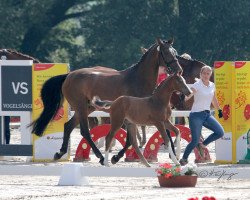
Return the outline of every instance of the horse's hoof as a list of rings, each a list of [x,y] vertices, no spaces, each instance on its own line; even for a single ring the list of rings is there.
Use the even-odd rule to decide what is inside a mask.
[[[99,162],[101,165],[104,165],[104,158],[101,158]]]
[[[114,155],[111,159],[111,163],[114,164],[115,164],[119,161],[119,157],[116,155]]]
[[[60,159],[62,156],[62,154],[61,154],[57,152],[56,154],[55,152],[54,159],[55,161]]]

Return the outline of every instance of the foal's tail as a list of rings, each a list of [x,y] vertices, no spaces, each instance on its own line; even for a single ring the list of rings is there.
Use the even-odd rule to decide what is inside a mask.
[[[34,133],[38,136],[42,136],[46,128],[49,123],[54,117],[61,106],[63,102],[62,86],[62,85],[66,78],[68,74],[63,74],[65,75],[59,75],[51,78],[46,81],[43,85],[41,92],[41,97],[44,107],[43,111],[42,112],[38,118],[30,124],[28,125],[33,127],[32,129],[32,133]]]
[[[94,107],[100,108],[109,109],[113,102],[114,101],[107,101],[109,100],[103,101],[97,96],[94,96],[92,100],[92,103]]]

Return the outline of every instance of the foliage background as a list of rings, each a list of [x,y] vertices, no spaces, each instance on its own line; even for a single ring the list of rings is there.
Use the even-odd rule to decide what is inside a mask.
[[[72,69],[98,65],[121,69],[127,68],[140,59],[141,55],[140,46],[148,47],[155,42],[156,36],[166,40],[173,36],[175,40],[174,46],[180,54],[187,52],[194,58],[202,61],[212,66],[215,60],[249,60],[250,54],[250,0],[222,0],[218,1],[202,0],[135,0],[99,0],[93,1],[81,0],[0,0],[0,16],[1,20],[0,31],[0,48],[11,48],[39,59],[43,62],[69,62]]]

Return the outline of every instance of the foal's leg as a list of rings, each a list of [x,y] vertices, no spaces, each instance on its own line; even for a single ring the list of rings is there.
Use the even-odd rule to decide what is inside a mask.
[[[106,124],[111,124],[110,119],[110,117],[101,117],[101,125]],[[98,145],[97,146],[99,149],[104,146],[105,137],[101,137],[98,142]],[[112,147],[114,147],[116,144],[116,140],[113,140],[112,145]],[[111,151],[112,148],[111,147],[110,150]]]
[[[128,148],[130,146],[131,146],[130,136],[130,132],[132,131],[134,125],[136,128],[136,125],[131,123],[126,120],[125,121],[125,122],[127,130],[126,141],[125,145],[122,150],[120,150],[118,154],[113,156],[111,160],[112,164],[116,164],[120,159],[121,158],[125,155],[124,154]]]
[[[108,160],[110,149],[112,148],[111,145],[112,142],[114,138],[114,136],[119,129],[120,129],[123,124],[124,118],[124,116],[121,112],[121,115],[118,111],[118,115],[115,111],[113,112],[111,112],[111,116],[112,120],[110,132],[108,134],[105,138],[105,154],[104,165],[107,166],[108,166]]]
[[[132,130],[131,128],[132,132],[130,132],[131,139],[131,143],[132,145],[135,149],[135,150],[141,161],[146,167],[150,167],[149,163],[147,161],[141,152],[138,146],[136,135],[137,128],[135,125]]]
[[[179,164],[178,160],[177,160],[175,155],[174,154],[169,141],[170,139],[167,135],[165,128],[165,127],[164,123],[158,122],[160,123],[156,123],[155,125],[160,133],[162,137],[165,144],[164,146],[166,150],[167,147],[170,154],[171,158],[175,164]]]
[[[79,123],[79,121],[75,114],[74,115],[69,121],[64,124],[64,130],[63,141],[59,154],[57,151],[54,156],[54,160],[57,160],[61,158],[67,151],[69,141],[70,137],[70,135],[72,131]]]
[[[165,123],[165,128],[173,131],[176,135],[176,141],[177,145],[176,156],[179,161],[180,158],[181,148],[180,144],[181,136],[180,138],[180,133],[179,129],[174,126],[169,120],[166,120]]]
[[[105,155],[104,164],[105,166],[109,166],[108,162],[109,158],[109,154],[111,147],[112,149],[111,143],[113,142],[114,138],[114,136],[118,130],[119,130],[122,125],[122,122],[120,126],[118,125],[113,126],[113,124],[110,131],[106,137],[105,138]]]

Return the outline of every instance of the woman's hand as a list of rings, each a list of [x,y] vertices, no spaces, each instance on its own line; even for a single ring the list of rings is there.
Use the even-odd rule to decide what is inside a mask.
[[[221,109],[218,109],[218,117],[221,118],[223,117],[223,113]]]

